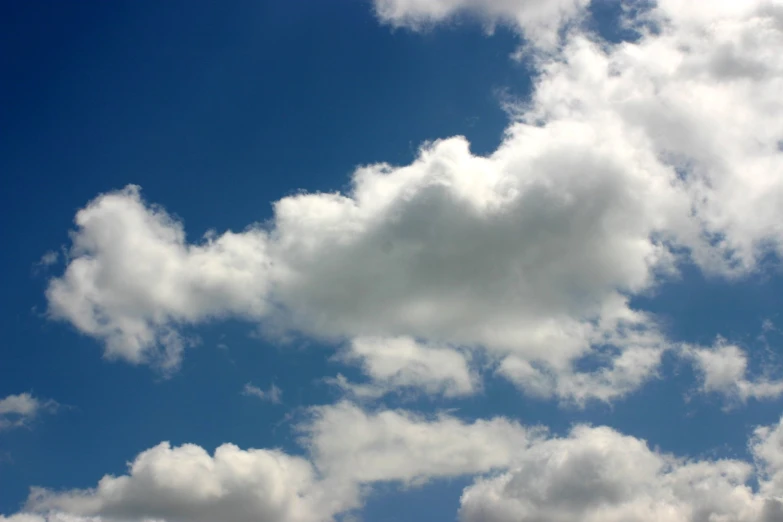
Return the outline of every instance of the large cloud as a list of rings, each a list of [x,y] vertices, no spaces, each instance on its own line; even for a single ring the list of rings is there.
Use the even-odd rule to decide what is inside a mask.
[[[531,431],[503,418],[468,423],[446,415],[427,419],[402,411],[384,411],[369,413],[349,403],[314,408],[311,419],[301,427],[304,442],[312,460],[274,450],[242,449],[230,444],[222,445],[211,455],[201,447],[191,444],[174,447],[164,442],[139,454],[130,465],[127,475],[103,477],[94,489],[57,492],[34,487],[26,506],[27,513],[0,520],[19,522],[38,521],[59,522],[91,520],[109,522],[121,521],[212,522],[219,520],[281,522],[330,522],[335,516],[358,506],[363,486],[377,482],[420,482],[435,478],[471,475],[508,467],[516,454],[527,446]]]
[[[768,253],[783,250],[783,199],[782,106],[783,78],[783,8],[779,2],[690,3],[665,0],[641,16],[657,30],[643,32],[637,41],[609,44],[573,27],[561,48],[535,55],[538,73],[532,98],[520,109],[498,150],[485,158],[472,154],[465,138],[455,137],[426,144],[410,166],[375,164],[356,169],[347,194],[301,194],[276,201],[270,224],[187,243],[182,226],[161,208],[145,204],[135,187],[99,196],[77,215],[71,259],[63,276],[52,280],[47,293],[51,314],[106,342],[106,354],[135,362],[154,360],[175,367],[185,343],[180,326],[231,315],[262,322],[268,331],[295,331],[339,343],[355,338],[413,338],[424,345],[486,350],[500,372],[528,392],[582,403],[592,398],[610,400],[630,392],[654,375],[666,344],[649,316],[629,307],[629,298],[654,286],[662,271],[671,271],[678,258],[692,260],[708,272],[736,276],[755,270]],[[409,368],[428,368],[421,351],[408,351],[409,361],[396,360],[397,374],[382,350],[360,354],[378,393],[396,384],[455,394],[469,390],[463,377],[436,375],[434,384]],[[422,18],[437,22],[465,7],[494,19],[537,8],[537,2],[436,2],[411,0],[376,3],[382,18],[392,21]]]
[[[607,428],[575,427],[568,437],[546,440],[530,447],[513,470],[495,477],[479,480],[464,491],[461,501],[460,518],[463,522],[629,522],[700,522],[705,521],[760,522],[777,522],[783,519],[783,504],[778,500],[783,492],[781,488],[781,436],[783,425],[757,430],[752,449],[759,465],[759,488],[755,492],[750,485],[755,477],[753,464],[734,460],[688,461],[650,450],[645,442]]]
[[[106,340],[107,354],[138,362],[164,344],[169,362],[175,361],[182,345],[176,326],[229,314],[264,320],[278,329],[295,329],[324,338],[413,336],[431,341],[477,347],[536,361],[561,371],[587,352],[591,343],[604,343],[619,328],[646,328],[646,318],[629,310],[623,293],[643,290],[653,282],[653,269],[668,258],[665,248],[652,237],[669,215],[668,208],[684,201],[669,183],[673,173],[659,167],[652,157],[638,157],[635,147],[608,147],[604,137],[576,121],[542,127],[516,126],[500,149],[490,158],[474,157],[461,137],[439,142],[424,149],[419,159],[408,167],[372,166],[357,170],[352,195],[306,194],[277,201],[273,229],[224,234],[197,245],[186,244],[181,227],[160,209],[146,206],[134,188],[101,196],[78,214],[73,257],[63,276],[52,281],[48,293],[52,314],[69,320],[84,332]]]

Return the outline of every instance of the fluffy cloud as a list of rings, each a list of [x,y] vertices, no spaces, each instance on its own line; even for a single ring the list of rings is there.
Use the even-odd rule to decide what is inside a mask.
[[[102,196],[77,213],[75,220],[78,230],[74,235],[70,261],[63,276],[52,280],[46,292],[52,316],[70,321],[80,331],[104,340],[107,357],[120,358],[136,363],[155,358],[165,367],[177,366],[185,343],[173,325],[196,322],[227,315],[245,317],[259,315],[266,307],[268,259],[265,250],[265,233],[251,230],[241,234],[225,233],[218,237],[208,237],[199,245],[187,245],[182,226],[159,207],[145,206],[141,201],[138,187],[129,186],[122,191]],[[161,353],[152,350],[157,346],[166,347]]]
[[[608,148],[601,136],[577,122],[545,127],[518,126],[492,158],[472,156],[464,139],[456,138],[429,145],[414,164],[396,169],[383,164],[358,169],[351,196],[316,194],[296,195],[276,202],[273,229],[223,234],[194,245],[186,244],[182,228],[160,209],[143,204],[135,187],[99,197],[78,214],[72,259],[63,276],[52,280],[48,291],[51,313],[106,341],[106,354],[139,363],[163,345],[165,360],[173,364],[183,347],[176,327],[228,314],[266,321],[278,329],[295,329],[324,338],[413,336],[433,342],[483,348],[546,364],[554,372],[567,371],[574,360],[589,353],[591,343],[603,343],[619,327],[644,328],[646,318],[629,310],[623,292],[638,292],[653,283],[653,269],[669,260],[665,249],[652,237],[668,216],[667,207],[683,202],[669,182],[673,174],[657,167],[653,157],[647,158],[648,169],[638,168],[633,147]]]
[[[403,411],[368,413],[349,403],[314,408],[311,419],[302,426],[303,441],[310,454],[311,461],[272,450],[241,449],[231,444],[222,445],[211,455],[199,446],[188,444],[174,448],[165,442],[139,454],[130,465],[127,475],[103,477],[94,489],[60,492],[33,488],[24,513],[1,519],[10,522],[212,522],[216,520],[284,522],[331,521],[336,515],[358,507],[363,486],[381,481],[420,482],[435,478],[475,474],[508,467],[529,442],[529,434],[539,434],[502,418],[467,423],[446,415],[433,419],[425,419]]]
[[[718,393],[733,401],[745,402],[748,398],[765,399],[773,399],[783,395],[783,381],[762,376],[754,379],[748,377],[748,359],[746,353],[738,347],[719,341],[711,348],[687,346],[683,350],[684,356],[691,359],[696,369],[701,375],[701,391],[705,393]]]
[[[433,347],[424,345],[406,337],[396,338],[360,338],[354,339],[340,357],[343,362],[360,364],[365,373],[370,379],[369,384],[352,384],[340,375],[334,382],[356,398],[376,398],[390,392],[410,390],[423,391],[431,395],[441,394],[447,397],[452,397],[468,395],[476,391],[478,377],[472,374],[465,354],[449,347]]]
[[[761,258],[771,251],[780,253],[783,236],[780,215],[783,181],[777,174],[783,167],[783,156],[779,145],[783,132],[783,124],[777,116],[783,108],[779,93],[783,83],[783,59],[777,51],[783,43],[783,6],[778,2],[757,1],[692,3],[672,0],[660,2],[650,15],[658,31],[642,35],[638,41],[608,46],[579,34],[572,36],[558,60],[544,61],[531,110],[520,115],[522,121],[580,120],[599,130],[607,118],[624,127],[626,132],[640,135],[639,145],[656,156],[658,163],[677,170],[678,184],[688,195],[691,220],[678,219],[678,226],[668,228],[678,243],[690,249],[692,258],[704,268],[714,272],[740,274],[754,269]]]
[[[226,443],[211,455],[196,445],[173,447],[165,442],[138,455],[125,476],[105,476],[94,489],[61,492],[33,489],[24,512],[0,519],[4,522],[208,522],[219,520],[284,522],[329,521],[360,505],[361,489],[376,482],[418,483],[430,479],[485,473],[463,492],[459,514],[462,522],[568,522],[575,520],[590,522],[694,522],[698,521],[779,522],[783,513],[783,422],[755,429],[749,446],[754,462],[735,460],[687,460],[649,449],[645,441],[603,427],[575,426],[566,437],[550,437],[540,429],[531,430],[501,418],[466,423],[449,416],[427,419],[402,411],[365,412],[347,403],[318,408],[304,429],[311,460],[268,450],[243,450]]]
[[[50,413],[55,411],[59,407],[58,403],[52,400],[41,400],[32,396],[30,393],[21,393],[23,394],[10,395],[0,400],[0,431],[13,428],[25,426],[42,413]]]
[[[502,374],[528,393],[580,403],[592,399],[611,400],[629,393],[654,375],[666,344],[652,318],[628,306],[631,297],[649,289],[681,259],[692,261],[707,271],[734,277],[750,272],[769,252],[783,252],[783,182],[782,121],[783,63],[783,8],[779,2],[715,2],[695,4],[664,0],[640,16],[657,30],[642,32],[638,40],[611,45],[575,27],[557,49],[535,55],[538,74],[532,97],[518,112],[498,149],[486,158],[471,154],[467,140],[458,136],[423,145],[417,160],[406,166],[375,164],[356,169],[348,193],[297,194],[274,203],[274,216],[266,227],[211,235],[196,243],[186,241],[183,225],[160,208],[144,203],[135,187],[100,196],[77,214],[70,261],[63,276],[52,279],[47,293],[52,315],[105,342],[107,356],[175,367],[186,343],[181,327],[224,316],[246,317],[277,333],[292,330],[340,344],[355,338],[414,338],[427,345],[486,351]],[[451,1],[389,0],[375,4],[382,19],[407,26],[418,20],[440,21],[464,8],[491,18],[515,18],[524,30],[528,12],[578,12],[580,3]],[[421,377],[432,370],[433,352],[410,352],[407,363],[389,357],[388,344],[375,343],[379,351],[359,353],[363,367],[381,388],[352,388],[355,393],[376,394],[397,385],[457,394],[467,389],[464,373],[444,375]]]
[[[693,522],[697,521],[776,522],[783,519],[783,506],[777,498],[783,493],[777,480],[782,476],[780,442],[783,429],[779,426],[759,429],[752,449],[761,467],[760,487],[756,492],[748,485],[755,475],[752,464],[736,460],[688,461],[650,450],[644,441],[620,434],[609,428],[575,427],[568,437],[545,440],[526,449],[514,470],[495,477],[479,480],[464,491],[461,501],[460,520],[466,522],[567,522],[575,520],[587,522]]]
[[[558,39],[558,30],[567,22],[579,16],[590,0],[375,0],[375,9],[380,20],[395,27],[404,27],[415,29],[446,21],[461,13],[477,15],[491,26],[498,22],[508,24],[523,31],[525,35],[533,44],[550,48],[556,46]]]
[[[172,448],[167,442],[141,453],[130,465],[129,474],[117,477],[108,475],[101,479],[96,488],[59,493],[38,489],[33,489],[25,510],[42,515],[16,515],[8,520],[15,522],[46,520],[52,522],[91,520],[95,517],[96,522],[132,521],[147,522],[213,522],[217,520],[285,522],[324,522],[332,520],[334,514],[353,507],[355,492],[327,486],[317,478],[308,460],[269,450],[243,450],[231,444],[221,446],[211,455],[198,446],[188,444]]]
[[[404,411],[386,410],[374,413],[369,413],[349,403],[342,403],[315,409],[313,421],[304,427],[304,442],[309,449],[316,466],[324,475],[354,482],[398,481],[407,482],[418,482],[437,477],[449,477],[474,474],[507,467],[515,454],[526,447],[531,436],[537,436],[538,430],[530,430],[501,417],[467,423],[445,414],[430,420]]]

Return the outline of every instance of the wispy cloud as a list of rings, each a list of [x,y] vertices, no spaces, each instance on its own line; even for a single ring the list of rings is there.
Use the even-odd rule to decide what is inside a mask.
[[[244,386],[242,394],[246,396],[253,396],[265,401],[275,404],[280,404],[282,400],[282,390],[273,383],[268,390],[263,390],[256,386],[250,383],[248,383]]]
[[[35,397],[28,393],[21,393],[23,394],[10,395],[0,400],[0,431],[26,426],[39,415],[43,413],[54,413],[60,406],[55,400],[42,400]]]

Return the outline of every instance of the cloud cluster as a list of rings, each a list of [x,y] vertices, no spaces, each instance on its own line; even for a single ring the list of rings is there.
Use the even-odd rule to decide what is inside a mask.
[[[459,511],[462,522],[566,522],[579,519],[588,522],[688,522],[714,520],[741,522],[778,522],[783,512],[783,422],[754,430],[749,447],[755,460],[687,460],[649,449],[645,441],[602,427],[576,426],[565,437],[551,437],[541,428],[527,428],[503,418],[468,423],[447,415],[428,419],[403,411],[368,412],[348,403],[316,408],[311,419],[301,429],[310,460],[273,450],[243,450],[227,443],[211,454],[196,445],[173,447],[164,442],[138,455],[124,476],[104,476],[93,489],[56,492],[34,488],[23,513],[0,519],[4,522],[210,522],[217,520],[285,522],[330,521],[360,505],[363,487],[380,482],[395,482],[413,485],[432,479],[481,474],[462,494]]]
[[[528,444],[528,429],[502,418],[467,423],[444,414],[435,419],[427,419],[402,411],[384,411],[369,413],[348,402],[314,409],[310,421],[301,427],[302,441],[310,455],[310,460],[273,450],[244,450],[230,444],[222,445],[211,455],[201,447],[190,444],[174,447],[165,442],[139,454],[129,466],[128,474],[117,477],[106,475],[94,489],[56,492],[34,487],[26,506],[26,513],[0,520],[18,522],[38,521],[57,522],[92,520],[96,522],[212,522],[216,520],[284,522],[332,521],[336,515],[359,506],[362,485],[378,482],[420,482],[436,478],[468,475],[506,468],[514,455]]]
[[[677,0],[662,0],[628,20],[641,31],[637,40],[610,44],[575,25],[563,34],[562,42],[545,52],[531,51],[537,74],[531,99],[518,109],[501,145],[487,157],[473,155],[466,139],[458,136],[424,144],[410,165],[371,164],[355,170],[347,193],[303,193],[277,200],[269,224],[187,241],[183,224],[141,198],[137,186],[99,196],[78,212],[69,262],[63,275],[52,279],[47,292],[50,314],[103,341],[107,356],[175,368],[187,343],[182,327],[227,316],[247,318],[271,332],[295,331],[327,341],[349,344],[348,357],[358,360],[372,382],[366,387],[338,381],[355,395],[376,396],[398,387],[456,396],[478,389],[461,353],[485,352],[498,371],[528,393],[582,404],[591,399],[609,401],[630,393],[656,374],[662,353],[670,347],[650,316],[629,306],[632,297],[648,290],[683,262],[692,262],[710,274],[736,278],[755,270],[767,255],[783,253],[783,118],[783,53],[783,6],[776,1],[690,3]],[[584,14],[584,1],[376,0],[380,20],[405,27],[441,22],[462,11],[516,25],[529,39],[547,41],[539,32]]]
[[[751,449],[759,464],[759,487],[756,492],[749,486],[755,474],[753,464],[737,460],[690,461],[653,451],[642,441],[607,428],[575,427],[568,437],[549,439],[531,447],[522,455],[517,467],[504,474],[480,480],[465,490],[461,498],[460,518],[461,522],[569,522],[575,520],[587,522],[687,522],[721,520],[737,522],[776,522],[783,519],[783,505],[780,501],[781,449],[782,424],[776,426],[757,430]]]

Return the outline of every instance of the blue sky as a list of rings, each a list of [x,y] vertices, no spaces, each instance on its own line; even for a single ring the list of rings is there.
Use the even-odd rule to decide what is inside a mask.
[[[0,7],[1,121],[0,162],[3,228],[0,394],[0,522],[187,522],[264,520],[269,522],[435,520],[475,522],[595,520],[769,522],[783,520],[783,374],[780,369],[783,221],[783,119],[777,94],[783,82],[783,4],[750,0],[722,3],[539,0],[349,0],[333,2],[7,2]]]

